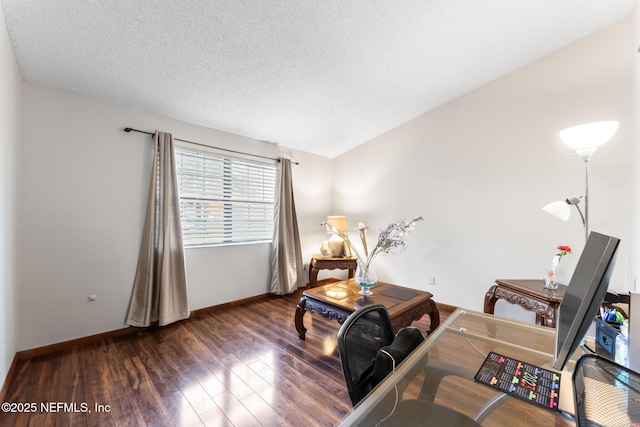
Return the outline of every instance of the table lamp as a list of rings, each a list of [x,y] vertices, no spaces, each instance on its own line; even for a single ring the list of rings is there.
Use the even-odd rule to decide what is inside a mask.
[[[342,257],[344,250],[344,243],[342,239],[337,235],[333,233],[329,230],[326,232],[332,235],[328,242],[331,252],[334,257]],[[347,227],[346,216],[327,216],[327,222],[330,226],[335,227],[343,233],[347,233]]]

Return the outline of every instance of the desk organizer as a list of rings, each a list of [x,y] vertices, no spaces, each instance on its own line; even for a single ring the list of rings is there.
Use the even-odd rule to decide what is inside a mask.
[[[610,322],[602,320],[601,316],[597,316],[596,321],[596,353],[612,361],[615,361],[616,339],[620,332],[621,322]]]

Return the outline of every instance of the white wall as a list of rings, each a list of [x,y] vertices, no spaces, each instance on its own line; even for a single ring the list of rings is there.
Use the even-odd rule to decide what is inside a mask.
[[[23,126],[24,140],[19,149],[17,237],[19,292],[18,320],[19,326],[18,351],[124,327],[137,258],[149,183],[152,141],[148,135],[122,132],[128,126],[147,131],[161,130],[173,133],[178,138],[273,157],[281,155],[277,145],[200,127],[49,88],[23,84]],[[186,250],[188,289],[191,309],[203,308],[270,292],[271,244],[253,244]],[[330,182],[317,179],[331,165],[327,158],[293,152],[293,160],[302,164],[294,167],[297,193],[300,188],[299,215],[305,228],[321,219],[315,212],[318,206],[330,207]],[[90,294],[98,295],[95,302],[87,301]],[[308,249],[305,258],[313,253]]]
[[[640,46],[640,2],[636,1],[633,13],[631,18],[633,24],[632,45],[629,53],[632,58],[632,116],[633,118],[631,132],[631,150],[630,161],[632,165],[630,176],[630,191],[629,195],[630,203],[630,238],[631,242],[630,247],[629,278],[630,290],[640,291],[640,249],[640,207],[640,120],[637,118],[640,117],[640,54],[638,50]]]
[[[14,232],[15,158],[15,151],[19,140],[20,84],[20,77],[13,51],[11,47],[5,23],[4,12],[0,6],[0,95],[0,152],[0,389],[3,384],[16,350],[16,318],[15,304],[16,284],[14,264]]]
[[[540,278],[558,244],[570,244],[577,252],[561,261],[561,277],[568,280],[583,243],[582,228],[575,216],[566,224],[540,211],[545,203],[583,192],[582,163],[558,140],[557,131],[587,121],[615,118],[622,122],[618,134],[595,154],[591,163],[592,228],[624,239],[612,287],[619,290],[628,289],[627,261],[629,229],[638,230],[637,220],[629,221],[627,205],[631,130],[630,100],[631,22],[627,20],[588,37],[415,120],[333,160],[297,151],[288,153],[301,164],[293,167],[295,194],[305,263],[328,236],[319,224],[330,214],[348,214],[350,228],[362,220],[376,229],[397,218],[421,215],[426,219],[409,238],[407,254],[378,258],[379,278],[432,291],[437,301],[481,310],[484,293],[496,278]],[[0,296],[8,308],[0,318],[0,329],[10,330],[1,341],[0,357],[13,357],[13,352],[123,327],[136,263],[148,186],[152,143],[148,136],[121,132],[126,125],[145,130],[164,130],[184,139],[261,154],[278,156],[278,146],[39,86],[17,83],[16,71],[0,71],[0,83],[17,93],[22,87],[22,144],[16,144],[18,130],[10,122],[0,125],[2,154],[17,150],[16,167],[3,156],[2,183],[11,182],[16,174],[16,271],[12,272],[11,239],[4,236],[0,252],[5,261]],[[241,245],[186,251],[191,309],[197,309],[269,292],[270,245]],[[5,206],[0,226],[10,235],[12,187],[2,184],[0,202]],[[0,107],[15,112],[20,99],[3,96]],[[345,272],[322,272],[319,277],[344,276]],[[19,289],[17,309],[13,310],[14,289]],[[436,276],[436,286],[427,285],[428,276]],[[97,294],[97,302],[87,302],[88,294]],[[510,310],[497,304],[498,315]],[[15,336],[10,328],[19,325]]]
[[[583,228],[575,211],[567,224],[540,210],[543,205],[584,191],[583,163],[559,140],[558,131],[566,127],[598,120],[617,119],[622,123],[614,138],[594,154],[590,166],[591,229],[621,237],[622,243],[612,285],[617,290],[628,290],[627,272],[629,169],[629,150],[631,130],[630,99],[630,76],[631,22],[627,19],[572,44],[496,81],[420,117],[335,159],[334,164],[335,195],[333,208],[348,215],[350,222],[364,221],[374,228],[384,227],[391,220],[422,215],[425,219],[407,239],[409,246],[403,255],[381,257],[376,261],[379,279],[432,292],[436,301],[482,311],[485,293],[497,278],[542,278],[544,269],[549,267],[556,245],[570,245],[576,252],[562,260],[559,270],[561,280],[566,284],[584,245]],[[496,308],[497,315],[511,309],[499,302]],[[436,286],[428,286],[428,276],[435,276]]]

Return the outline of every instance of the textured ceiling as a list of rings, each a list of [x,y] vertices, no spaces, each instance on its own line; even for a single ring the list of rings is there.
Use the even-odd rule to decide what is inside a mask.
[[[346,151],[605,26],[622,19],[632,11],[634,0],[269,0],[137,0],[2,0],[9,32],[23,78],[29,82],[46,85],[154,113],[330,157]]]

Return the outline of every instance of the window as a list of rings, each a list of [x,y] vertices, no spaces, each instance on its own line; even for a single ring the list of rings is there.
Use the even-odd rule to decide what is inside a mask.
[[[275,177],[275,165],[266,163],[180,147],[176,147],[175,152],[184,246],[189,247],[207,246],[232,243],[272,241]]]

